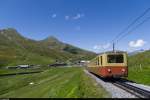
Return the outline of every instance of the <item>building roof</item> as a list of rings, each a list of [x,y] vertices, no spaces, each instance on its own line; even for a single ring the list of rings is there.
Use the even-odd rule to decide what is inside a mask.
[[[29,67],[29,65],[17,65],[20,67]]]

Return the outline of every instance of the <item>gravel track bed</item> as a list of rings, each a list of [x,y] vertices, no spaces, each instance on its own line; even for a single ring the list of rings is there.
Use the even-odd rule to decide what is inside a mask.
[[[97,83],[101,84],[103,88],[105,88],[107,92],[109,92],[112,96],[112,98],[137,98],[137,97],[133,95],[118,87],[109,82],[106,82],[102,80],[94,75],[90,73],[86,70],[84,70],[85,73],[89,75],[94,79],[98,82]]]

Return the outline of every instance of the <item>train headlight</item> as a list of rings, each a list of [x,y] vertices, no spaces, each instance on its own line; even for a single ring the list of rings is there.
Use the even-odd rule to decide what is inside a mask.
[[[125,72],[125,69],[122,69],[122,72]]]
[[[111,73],[111,69],[107,69],[109,73],[110,71]]]

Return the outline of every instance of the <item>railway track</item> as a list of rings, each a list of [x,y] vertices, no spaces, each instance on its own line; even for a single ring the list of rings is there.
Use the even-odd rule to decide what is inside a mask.
[[[138,97],[139,98],[150,98],[150,91],[145,90],[140,88],[126,83],[121,81],[122,82],[119,81],[115,81],[117,82],[111,83],[114,85],[120,88],[121,88],[126,91]]]
[[[84,71],[87,73],[92,76],[94,76],[91,78],[95,78],[94,79],[103,81],[104,84],[109,84],[107,83],[114,85],[114,86],[119,88],[125,91],[130,94],[135,96],[137,98],[150,98],[150,91],[140,88],[136,86],[134,86],[130,84],[126,83],[128,82],[132,83],[136,83],[134,82],[126,79],[122,79],[122,78],[118,80],[119,79],[104,79],[92,73],[87,72],[89,71]],[[107,86],[105,87],[104,85],[104,88],[107,88]],[[109,91],[109,88],[108,89]]]

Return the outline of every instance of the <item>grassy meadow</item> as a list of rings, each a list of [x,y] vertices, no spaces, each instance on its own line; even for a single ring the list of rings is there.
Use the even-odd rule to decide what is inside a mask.
[[[95,80],[94,80],[88,76],[83,72],[83,68],[73,67],[71,68],[52,68],[41,73],[32,74],[26,75],[21,75],[2,77],[0,79],[0,98],[71,98],[89,98],[93,97],[95,98],[100,97],[98,98],[110,97],[110,96],[100,85],[96,84]]]
[[[145,51],[147,52],[140,53],[129,57],[129,62],[128,60],[129,64],[129,72],[128,79],[136,82],[139,83],[147,85],[150,85],[150,51]]]
[[[14,74],[27,72],[34,72],[43,71],[45,69],[43,68],[38,68],[34,69],[30,68],[31,69],[0,69],[0,77],[1,75]]]
[[[140,64],[139,66],[133,66],[129,68],[129,73],[128,71],[129,75],[128,73],[128,79],[141,84],[150,85],[150,66],[144,66],[140,68]]]

